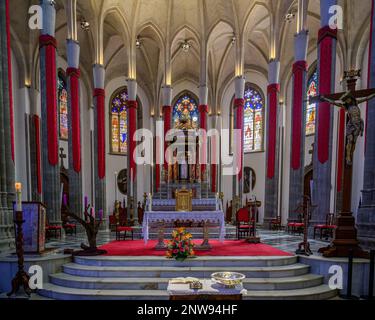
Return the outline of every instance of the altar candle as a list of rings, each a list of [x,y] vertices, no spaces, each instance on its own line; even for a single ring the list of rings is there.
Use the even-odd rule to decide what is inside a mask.
[[[63,205],[66,206],[67,206],[67,196],[65,193],[63,196]]]
[[[102,220],[103,216],[103,210],[101,210],[103,209],[99,210],[99,220]]]
[[[88,205],[88,198],[86,195],[84,198],[84,205],[86,209]]]
[[[15,183],[16,197],[16,202],[15,211],[18,212],[22,211],[22,192],[21,194],[22,184],[20,183]]]
[[[94,212],[94,208],[91,208],[91,216],[94,217],[95,216]]]

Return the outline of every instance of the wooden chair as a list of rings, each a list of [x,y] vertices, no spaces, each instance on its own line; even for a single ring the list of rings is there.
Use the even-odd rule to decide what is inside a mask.
[[[54,238],[58,239],[58,234],[60,239],[61,239],[62,233],[62,228],[63,227],[59,226],[50,225],[47,216],[46,219],[46,227],[45,225],[46,238],[49,239],[51,238],[51,234],[54,234]]]
[[[134,240],[134,229],[132,227],[124,226],[116,226],[116,239],[117,241],[121,240],[121,235],[123,232],[123,240],[126,240],[127,232],[131,232],[131,239]]]
[[[77,233],[77,225],[73,222],[67,221],[69,222],[67,222],[63,225],[64,231],[65,231],[67,235],[68,233],[72,235],[74,234],[75,236]]]
[[[269,229],[272,230],[282,230],[282,225],[281,216],[277,216],[276,219],[271,220],[269,225]]]
[[[304,229],[304,225],[302,216],[301,213],[298,217],[298,219],[288,219],[287,230],[288,233],[292,233],[293,234],[297,233],[300,235],[303,233]]]
[[[111,231],[116,231],[117,224],[117,220],[115,215],[111,215],[110,217],[109,215],[109,227]]]
[[[239,240],[241,239],[243,235],[250,237],[251,236],[255,236],[255,220],[254,218],[250,219],[250,213],[248,208],[241,208],[236,214],[236,219],[237,229],[236,227],[237,239]]]
[[[330,237],[333,238],[333,233],[336,228],[335,221],[335,214],[331,213],[328,213],[326,217],[326,224],[318,225],[314,226],[314,240],[316,237],[316,231],[319,230],[320,230],[320,239],[323,239],[323,234],[328,241],[329,236]]]
[[[226,210],[226,221],[227,223],[231,223],[232,221],[232,201],[230,201],[230,206],[228,206],[228,202],[227,201]]]
[[[138,221],[141,226],[143,223],[144,209],[145,208],[141,206],[141,202],[138,202],[138,209],[137,207],[138,213]]]

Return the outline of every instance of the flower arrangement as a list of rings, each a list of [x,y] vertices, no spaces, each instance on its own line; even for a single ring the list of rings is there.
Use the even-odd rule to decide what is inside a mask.
[[[192,237],[191,233],[187,232],[185,228],[178,228],[172,232],[172,240],[169,241],[167,247],[168,249],[166,253],[167,258],[175,259],[178,261],[183,261],[189,257],[194,256],[194,245],[192,242]]]

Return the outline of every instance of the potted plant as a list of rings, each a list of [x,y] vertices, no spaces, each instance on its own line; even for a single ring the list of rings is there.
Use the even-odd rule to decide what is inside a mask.
[[[167,247],[168,249],[166,253],[167,258],[174,259],[178,261],[183,261],[188,258],[194,257],[194,245],[192,241],[192,235],[184,228],[178,228],[172,232],[172,240],[169,241]]]

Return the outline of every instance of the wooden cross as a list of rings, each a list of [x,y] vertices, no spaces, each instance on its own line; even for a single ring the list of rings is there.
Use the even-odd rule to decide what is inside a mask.
[[[64,148],[60,148],[60,154],[59,156],[61,160],[61,167],[64,168],[64,159],[68,158],[67,157],[67,156],[64,152]]]
[[[310,98],[310,103],[328,102],[334,105],[345,109],[348,123],[353,117],[350,112],[345,108],[344,103],[341,99],[349,94],[355,99],[358,105],[375,98],[375,89],[355,90],[357,80],[361,75],[361,70],[351,70],[344,73],[344,78],[347,82],[348,92],[335,93],[330,95],[318,96]],[[343,175],[344,175],[343,196],[343,201],[342,210],[345,212],[351,212],[352,179],[353,169],[351,158],[350,160],[350,154],[353,155],[357,140],[349,136],[347,131],[345,146],[346,144],[346,158]],[[358,130],[364,130],[363,121],[362,122],[362,127]],[[361,117],[358,113],[354,116]]]
[[[326,257],[348,257],[351,251],[354,257],[363,258],[368,258],[368,252],[363,251],[359,245],[355,223],[355,219],[352,215],[351,208],[352,180],[353,172],[352,158],[357,140],[358,136],[363,133],[364,129],[363,121],[360,114],[359,104],[375,98],[375,89],[370,89],[355,91],[357,79],[361,76],[360,70],[352,70],[346,72],[344,77],[347,82],[348,92],[337,93],[326,96],[315,97],[315,102],[320,101],[325,101],[345,109],[347,125],[346,140],[346,158],[344,168],[344,174],[343,199],[342,212],[337,219],[337,227],[335,233],[335,237],[331,245],[319,250]]]

